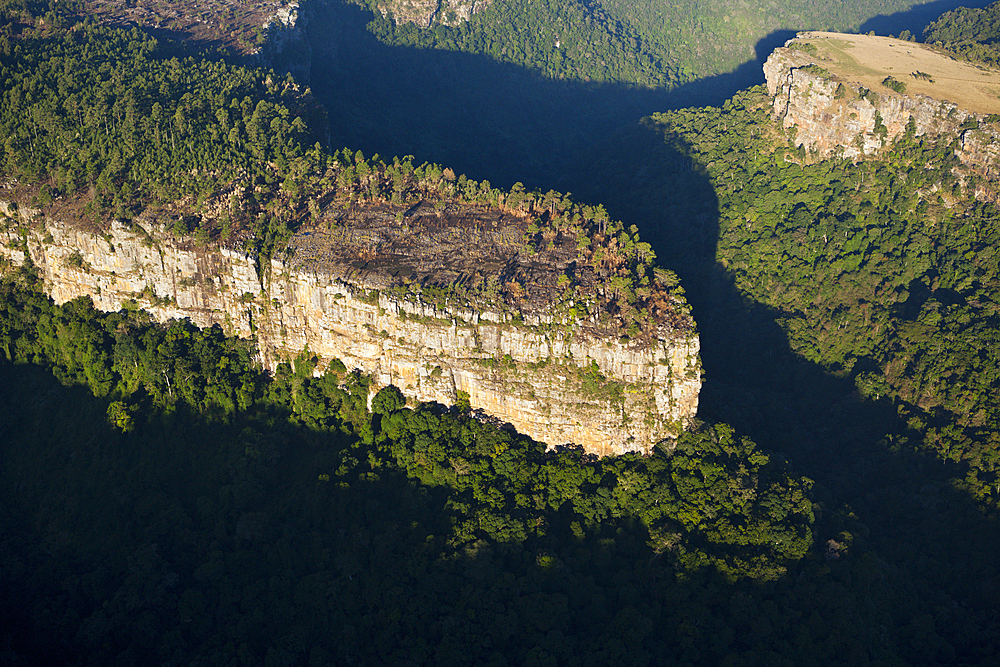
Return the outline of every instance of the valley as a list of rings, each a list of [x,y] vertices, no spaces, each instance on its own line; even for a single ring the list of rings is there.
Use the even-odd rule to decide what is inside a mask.
[[[298,37],[257,55],[274,74],[231,61],[176,57],[190,47],[90,25],[65,34],[20,15],[0,41],[3,123],[5,281],[0,288],[3,446],[0,467],[1,638],[15,661],[138,664],[152,654],[165,663],[306,664],[992,664],[998,651],[998,378],[1000,266],[992,49],[995,8],[944,13],[952,5],[844,5],[825,18],[815,8],[772,6],[767,16],[724,5],[687,16],[683,7],[494,2],[468,17],[391,22],[401,3],[301,5]],[[685,416],[643,411],[657,391],[684,383]],[[552,440],[540,428],[594,429],[583,449],[580,433]]]

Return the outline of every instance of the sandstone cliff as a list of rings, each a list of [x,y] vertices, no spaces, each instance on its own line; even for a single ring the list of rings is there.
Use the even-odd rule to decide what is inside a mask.
[[[842,157],[853,159],[878,153],[909,131],[915,135],[949,142],[958,138],[955,154],[975,172],[992,180],[997,177],[997,157],[1000,152],[1000,130],[994,124],[996,116],[969,111],[954,103],[920,94],[902,94],[882,85],[869,88],[847,77],[837,76],[826,69],[829,64],[808,51],[798,47],[802,38],[795,38],[774,51],[763,66],[768,90],[773,97],[773,114],[787,131],[791,129],[794,143],[822,157]],[[901,78],[912,81],[909,74],[900,74]]]
[[[411,22],[422,28],[427,28],[437,25],[455,25],[467,20],[473,15],[481,11],[489,4],[489,0],[384,0],[378,3],[378,7],[384,17],[391,15],[397,24]]]
[[[12,205],[0,204],[0,255],[15,263],[25,261],[25,250],[39,270],[48,292],[58,303],[88,295],[101,310],[142,307],[161,320],[187,317],[200,326],[220,325],[230,334],[256,338],[262,362],[269,368],[306,350],[327,362],[335,357],[374,376],[378,386],[394,384],[412,399],[453,404],[464,391],[472,406],[551,446],[573,442],[598,455],[648,450],[659,440],[674,435],[696,411],[701,381],[698,338],[692,329],[672,332],[662,328],[658,337],[630,341],[611,336],[563,311],[527,307],[521,316],[468,303],[442,304],[427,301],[418,290],[389,289],[380,272],[324,268],[310,251],[317,231],[300,234],[290,244],[299,251],[260,267],[252,256],[229,249],[203,249],[168,234],[157,222],[141,219],[130,225],[116,222],[101,235]]]

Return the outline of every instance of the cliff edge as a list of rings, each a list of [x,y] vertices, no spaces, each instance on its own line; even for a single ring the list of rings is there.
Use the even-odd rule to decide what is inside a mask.
[[[808,32],[795,37],[770,55],[763,67],[769,93],[773,96],[773,114],[791,134],[793,142],[822,158],[837,157],[853,159],[878,153],[906,134],[947,141],[959,140],[954,152],[971,171],[993,182],[997,179],[997,160],[1000,150],[1000,100],[994,91],[1000,87],[1000,72],[957,61],[946,54],[925,45],[887,37]],[[978,194],[993,198],[992,192],[983,191]]]
[[[528,217],[481,207],[449,212],[429,205],[394,209],[390,204],[347,207],[326,212],[318,223],[297,233],[282,256],[261,260],[241,250],[203,246],[171,234],[163,223],[142,215],[131,223],[114,222],[105,230],[90,230],[8,203],[0,204],[0,256],[16,264],[30,258],[57,303],[88,295],[99,309],[144,308],[159,320],[187,317],[200,326],[221,325],[227,333],[256,339],[261,360],[268,368],[306,352],[326,362],[336,358],[375,377],[377,387],[396,384],[408,398],[452,405],[467,394],[471,406],[550,446],[573,443],[596,455],[646,452],[661,439],[675,436],[696,411],[701,381],[698,337],[687,311],[672,307],[630,338],[599,305],[614,301],[623,284],[607,285],[579,260],[581,240],[541,231],[543,251],[524,245],[533,224]],[[467,287],[479,279],[480,290]]]

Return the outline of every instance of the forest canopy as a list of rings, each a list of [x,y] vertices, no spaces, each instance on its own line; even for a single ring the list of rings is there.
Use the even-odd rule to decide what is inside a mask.
[[[86,299],[58,306],[36,291],[28,267],[0,288],[0,642],[5,660],[24,663],[307,664],[580,664],[991,665],[1000,651],[998,551],[998,213],[988,182],[958,165],[952,146],[907,135],[883,157],[824,161],[793,147],[771,118],[763,89],[742,92],[721,106],[663,112],[619,132],[581,133],[593,152],[568,150],[607,196],[607,209],[450,175],[437,165],[315,148],[326,122],[303,88],[281,75],[178,54],[146,35],[83,24],[62,31],[59,3],[5,2],[1,40],[3,160],[43,207],[76,199],[95,221],[183,201],[199,222],[176,233],[244,234],[253,249],[275,251],[333,188],[335,199],[395,204],[425,196],[542,213],[527,244],[563,223],[584,219],[652,270],[652,250],[683,278],[700,325],[707,374],[700,424],[650,455],[594,460],[573,449],[553,450],[459,410],[410,403],[389,387],[370,397],[370,379],[334,363],[323,367],[307,352],[268,375],[253,363],[250,344],[180,320],[159,325],[137,310],[98,314]],[[667,86],[703,71],[736,16],[714,6],[658,41],[654,4],[609,2],[600,5],[497,2],[467,26],[423,31],[374,21],[371,29],[389,44],[466,49],[549,76]],[[597,26],[593,53],[553,40],[552,14]],[[942,41],[990,41],[988,14],[958,12],[975,30],[933,28]],[[499,15],[540,29],[511,35],[482,23]],[[554,113],[536,139],[573,116]],[[669,47],[699,61],[680,70]],[[676,34],[699,34],[695,49]]]
[[[653,628],[671,627],[678,610],[661,607],[661,601],[713,579],[738,585],[768,585],[802,564],[812,547],[810,483],[725,425],[707,426],[657,448],[652,455],[594,459],[573,448],[547,452],[539,443],[435,404],[408,406],[394,386],[380,390],[367,408],[370,379],[334,361],[321,373],[307,353],[268,376],[251,363],[248,343],[181,321],[152,324],[139,312],[99,313],[83,298],[58,306],[19,280],[0,286],[0,370],[5,388],[21,382],[48,397],[27,405],[4,389],[3,522],[12,529],[0,541],[5,610],[18,606],[24,614],[3,624],[5,645],[25,655],[97,665],[166,653],[183,662],[217,660],[233,641],[254,656],[278,654],[295,663],[324,659],[361,662],[484,660],[497,651],[519,662],[542,649],[510,641],[512,637],[543,631],[545,653],[600,665],[614,649],[618,626],[634,616],[650,619],[631,633],[635,648],[652,656],[678,639]],[[731,637],[709,652],[718,657],[751,647]],[[55,538],[58,559],[42,558],[38,550]],[[482,636],[481,627],[505,628]]]
[[[1000,4],[994,3],[984,8],[959,8],[946,13],[928,26],[924,33],[925,42],[942,48],[968,61],[985,64],[992,67],[1000,67],[1000,50],[997,45],[997,41],[1000,36]]]

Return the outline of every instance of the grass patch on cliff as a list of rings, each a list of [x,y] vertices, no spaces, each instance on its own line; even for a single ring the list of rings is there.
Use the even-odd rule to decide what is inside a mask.
[[[873,89],[885,86],[900,94],[914,95],[921,94],[940,100],[948,100],[969,111],[987,114],[1000,112],[1000,100],[994,91],[1000,84],[1000,71],[957,61],[948,54],[928,45],[883,36],[844,34],[824,32],[805,32],[788,46],[795,59],[809,58],[837,79]]]

